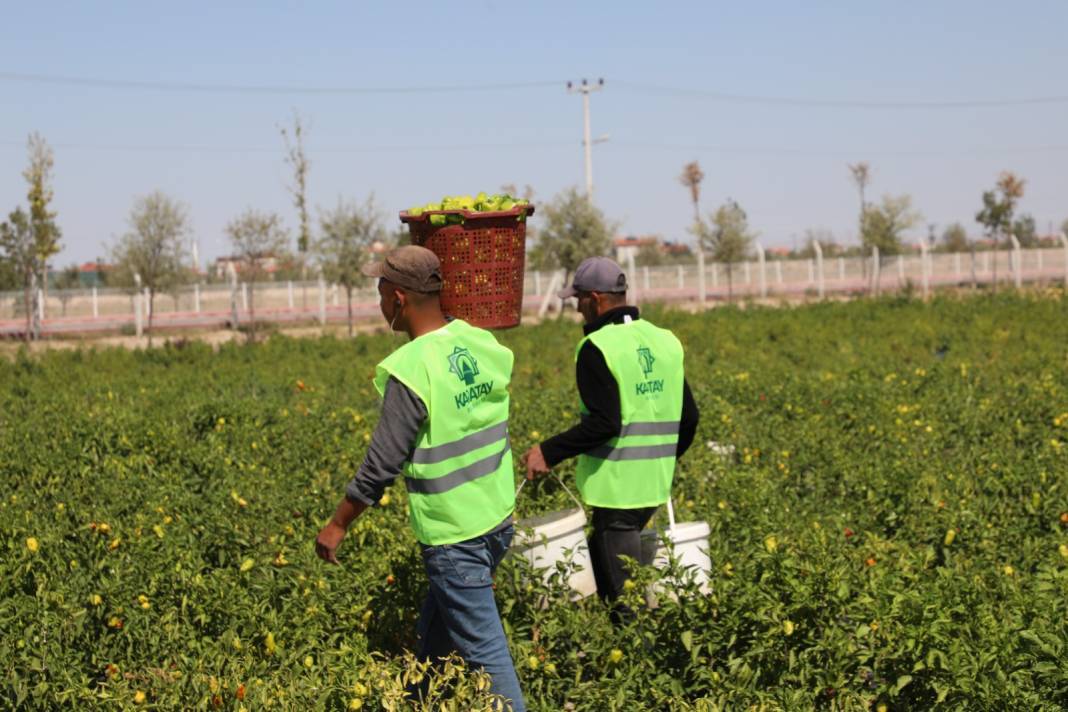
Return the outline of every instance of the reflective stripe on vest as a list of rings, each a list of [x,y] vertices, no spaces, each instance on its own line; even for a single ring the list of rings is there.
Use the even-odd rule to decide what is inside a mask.
[[[423,494],[440,494],[466,483],[494,473],[498,471],[506,455],[510,454],[510,441],[506,437],[503,448],[494,454],[438,477],[430,478],[420,478],[406,477],[405,481],[408,491]],[[458,454],[464,454],[483,445],[478,445],[470,450],[466,450]]]
[[[579,456],[576,477],[577,483],[585,501],[594,506],[625,509],[659,505],[668,499],[673,475],[682,407],[683,350],[675,335],[642,319],[623,324],[609,324],[588,335],[576,348],[576,359],[584,343],[588,341],[601,352],[619,388],[622,426],[619,435],[603,445]]]
[[[413,340],[390,355],[378,366],[375,383],[381,393],[390,377],[396,378],[421,399],[429,414],[420,429],[410,461],[405,466],[405,482],[409,495],[410,522],[419,542],[434,545],[457,543],[485,533],[505,520],[514,510],[513,467],[507,421],[509,409],[508,389],[514,356],[488,332],[456,319],[443,327]]]
[[[656,445],[613,446],[609,443],[584,453],[589,456],[607,460],[628,460],[651,459],[666,457],[674,457],[677,447],[677,441]],[[629,436],[652,435],[677,435],[680,428],[679,421],[651,421],[628,423],[621,428],[620,439]]]

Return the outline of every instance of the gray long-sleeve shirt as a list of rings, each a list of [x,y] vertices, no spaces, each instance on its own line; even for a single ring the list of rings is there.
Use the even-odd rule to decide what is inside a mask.
[[[385,388],[381,415],[362,463],[346,489],[346,498],[374,507],[385,491],[402,472],[405,464],[411,460],[419,432],[428,416],[428,412],[422,400],[410,389],[395,378],[389,377]],[[510,514],[498,525],[488,533],[494,533],[512,524],[512,518]]]
[[[349,499],[374,506],[382,496],[385,489],[391,485],[403,470],[405,464],[411,460],[419,430],[428,416],[428,411],[420,398],[400,381],[390,376],[385,387],[381,415],[362,463],[346,489],[346,495]]]

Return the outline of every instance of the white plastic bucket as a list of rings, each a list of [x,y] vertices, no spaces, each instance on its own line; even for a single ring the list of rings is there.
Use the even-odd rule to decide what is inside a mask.
[[[584,530],[587,520],[581,505],[566,487],[564,488],[576,503],[577,507],[520,520],[515,526],[516,531],[511,549],[514,554],[524,557],[533,567],[542,570],[542,578],[546,583],[555,572],[557,562],[570,559],[575,568],[568,580],[568,585],[573,591],[573,598],[577,599],[586,597],[596,592],[596,585]]]
[[[709,523],[701,521],[691,522],[675,523],[674,527],[663,531],[647,530],[642,533],[642,563],[663,569],[668,566],[669,553],[666,541],[670,540],[674,546],[674,554],[680,565],[693,571],[694,580],[699,584],[702,593],[708,593],[711,561],[708,551]]]
[[[513,543],[513,551],[524,558],[534,567],[542,570],[542,580],[547,582],[555,571],[557,562],[566,560],[569,555],[576,568],[568,579],[569,586],[580,599],[597,592],[584,530],[586,517],[582,508],[573,508],[522,520],[516,526],[516,533]]]

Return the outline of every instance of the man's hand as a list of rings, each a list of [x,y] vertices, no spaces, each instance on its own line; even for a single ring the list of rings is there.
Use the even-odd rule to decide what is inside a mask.
[[[336,550],[343,539],[349,526],[353,520],[360,516],[367,507],[366,503],[353,501],[344,496],[339,503],[334,515],[328,524],[324,526],[317,537],[315,544],[316,553],[320,558],[329,563],[338,564],[336,556]]]
[[[550,468],[547,464],[543,454],[539,445],[535,445],[528,450],[522,457],[521,462],[526,465],[527,472],[526,476],[528,480],[533,480],[538,475],[550,472]]]
[[[335,522],[332,521],[325,525],[318,535],[315,544],[316,553],[320,558],[329,563],[336,564],[340,564],[336,557],[336,551],[346,533],[345,529]]]

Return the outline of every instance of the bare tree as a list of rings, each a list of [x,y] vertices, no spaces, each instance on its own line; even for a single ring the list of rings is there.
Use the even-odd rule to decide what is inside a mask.
[[[697,249],[699,254],[703,255],[702,241],[700,232],[702,223],[699,206],[700,186],[705,176],[696,160],[685,165],[679,179],[680,183],[689,189],[694,210],[694,221],[691,231],[697,239]]]
[[[700,185],[705,176],[699,165],[698,161],[694,161],[685,165],[682,173],[679,177],[679,180],[682,185],[689,189],[694,209],[695,224],[701,222],[699,205],[700,189]]]
[[[293,181],[287,187],[293,199],[293,203],[298,213],[299,225],[297,239],[297,252],[301,265],[301,274],[302,282],[306,282],[307,272],[307,254],[311,240],[311,233],[307,205],[307,175],[310,164],[305,153],[304,144],[305,127],[298,113],[294,111],[292,130],[282,127],[280,130],[286,149],[285,161],[293,171]],[[307,308],[307,288],[305,283],[302,287],[302,307]]]
[[[156,295],[175,289],[186,272],[184,267],[186,239],[190,232],[188,211],[185,205],[157,191],[148,195],[136,198],[128,219],[130,230],[120,238],[111,251],[111,258],[116,266],[116,276],[120,283],[129,286],[134,285],[139,275],[141,285],[148,291],[148,315],[147,334],[151,345]]]
[[[373,197],[369,197],[363,205],[339,200],[336,208],[324,212],[320,218],[320,237],[315,246],[325,278],[344,287],[346,295],[349,337],[353,335],[352,295],[354,288],[366,280],[360,270],[369,259],[373,244],[386,240],[386,232],[382,224],[382,219],[373,202]]]
[[[265,274],[264,267],[268,260],[277,258],[284,249],[289,239],[288,231],[284,228],[281,218],[277,214],[260,212],[249,208],[241,215],[231,221],[225,228],[235,257],[239,260],[242,267],[242,273],[249,285],[249,312],[250,320],[249,341],[254,342],[256,328],[254,306],[254,286],[257,279]]]

